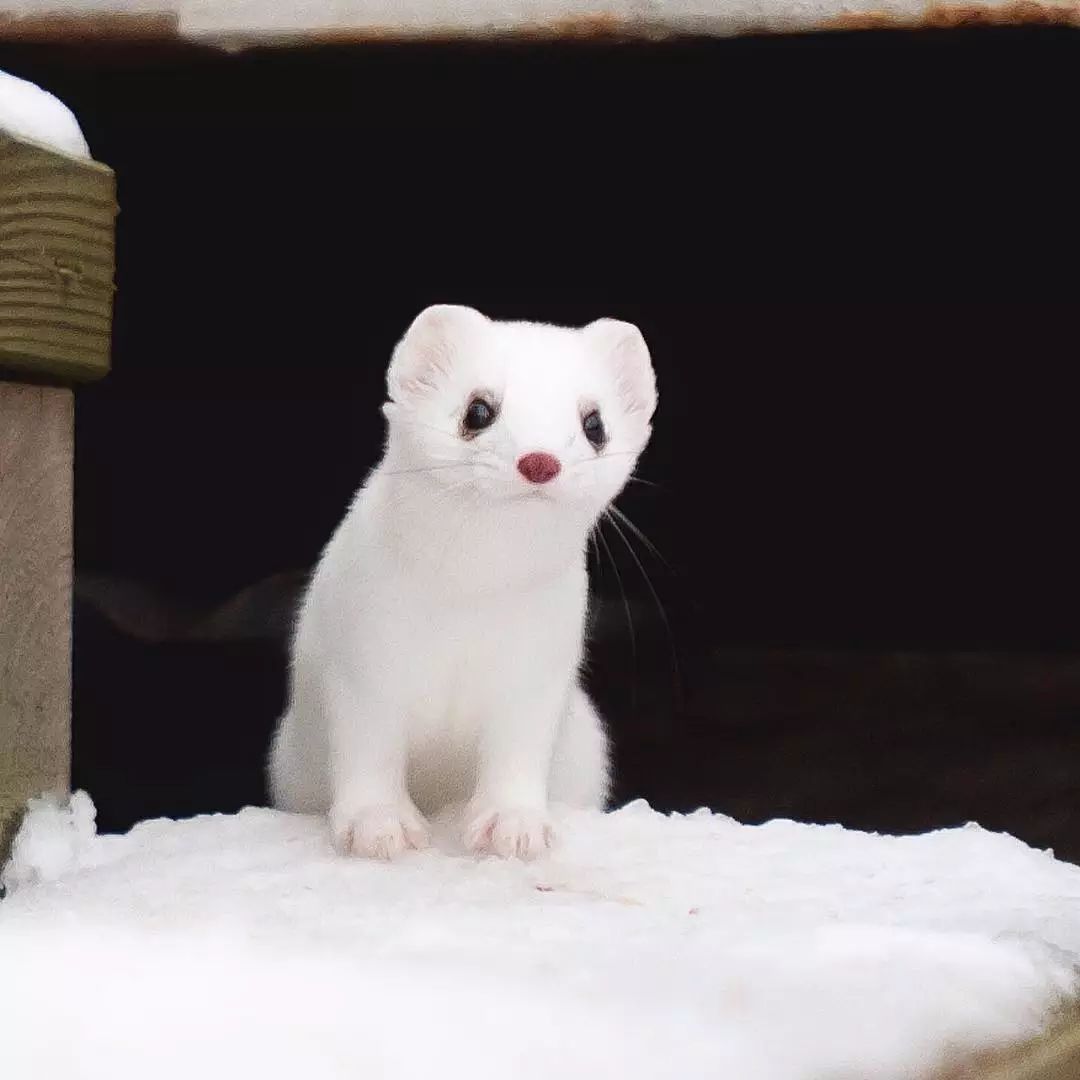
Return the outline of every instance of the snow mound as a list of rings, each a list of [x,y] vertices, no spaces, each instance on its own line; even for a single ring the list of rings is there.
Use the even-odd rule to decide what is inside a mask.
[[[34,84],[0,70],[0,131],[74,157],[90,159],[89,149],[77,120],[71,110],[53,95]]]
[[[1034,1035],[1078,985],[1080,869],[976,826],[911,837],[888,837],[781,821],[751,828],[710,812],[663,816],[639,801],[611,814],[567,812],[557,816],[561,844],[547,860],[531,864],[471,859],[460,852],[452,820],[438,824],[435,849],[386,864],[335,857],[320,820],[259,809],[182,821],[145,821],[123,837],[93,837],[90,799],[78,795],[66,809],[40,802],[29,813],[5,878],[12,892],[0,907],[0,1010],[6,1073],[47,1078],[309,1077],[561,1078],[812,1080],[825,1076],[871,1080],[916,1076],[953,1054]]]
[[[88,859],[88,850],[96,840],[95,829],[96,810],[91,799],[85,792],[79,791],[63,802],[54,795],[46,795],[30,801],[21,827],[14,840],[10,857],[0,876],[0,887],[12,889],[36,883],[53,881],[78,869]]]

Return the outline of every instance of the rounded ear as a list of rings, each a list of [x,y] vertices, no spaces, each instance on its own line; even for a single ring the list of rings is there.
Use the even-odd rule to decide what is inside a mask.
[[[645,421],[651,419],[657,404],[656,380],[648,347],[640,330],[631,323],[606,318],[594,321],[583,329],[593,350],[603,357],[613,373],[618,391],[628,412],[644,414]]]
[[[451,369],[455,353],[476,329],[486,324],[488,319],[470,307],[454,305],[433,305],[423,310],[414,320],[394,350],[387,373],[387,386],[390,400],[399,402],[436,389]]]

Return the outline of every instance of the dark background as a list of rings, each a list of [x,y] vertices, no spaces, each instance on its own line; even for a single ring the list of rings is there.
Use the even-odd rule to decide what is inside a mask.
[[[0,66],[45,84],[76,110],[95,155],[117,170],[120,203],[114,373],[77,395],[74,781],[96,798],[102,827],[119,830],[148,815],[228,810],[263,799],[261,757],[284,692],[285,638],[295,592],[381,444],[382,375],[394,341],[427,302],[468,302],[494,315],[581,323],[605,313],[639,322],[653,350],[661,401],[651,448],[621,506],[662,552],[668,567],[631,537],[657,598],[616,534],[605,530],[616,564],[594,567],[598,609],[589,679],[616,736],[619,800],[642,795],[663,809],[708,805],[752,822],[779,815],[901,832],[977,820],[1080,860],[1075,761],[1080,750],[1074,364],[1077,360],[1075,111],[1080,55],[1075,32],[1048,29],[855,34],[638,45],[369,46],[225,54],[172,44],[111,47],[0,46]]]

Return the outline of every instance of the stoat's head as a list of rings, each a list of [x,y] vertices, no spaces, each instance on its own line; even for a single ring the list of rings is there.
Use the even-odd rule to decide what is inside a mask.
[[[431,306],[417,317],[395,349],[387,374],[389,401],[383,408],[390,424],[391,466],[446,488],[470,492],[489,501],[532,501],[573,506],[597,516],[624,486],[649,438],[658,395],[648,349],[638,328],[628,323],[603,318],[579,330],[526,322],[495,322],[466,306]]]

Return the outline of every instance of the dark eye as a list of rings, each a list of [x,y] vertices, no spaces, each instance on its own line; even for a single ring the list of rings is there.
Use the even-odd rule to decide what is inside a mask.
[[[586,414],[582,420],[582,427],[585,435],[590,444],[597,450],[601,449],[606,442],[607,437],[603,422],[598,411],[594,410]]]
[[[496,418],[495,408],[482,398],[474,398],[469,404],[465,412],[462,423],[464,432],[468,434],[475,434],[490,426]]]

